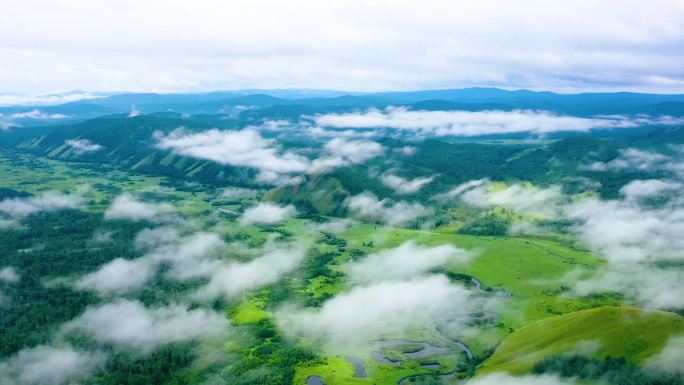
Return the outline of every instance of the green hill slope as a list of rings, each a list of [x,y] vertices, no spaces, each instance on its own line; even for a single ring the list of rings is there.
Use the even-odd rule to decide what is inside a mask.
[[[660,351],[666,343],[669,337],[684,332],[684,317],[674,313],[623,307],[600,307],[566,314],[538,321],[517,330],[506,338],[489,359],[485,361],[479,373],[487,373],[505,371],[515,374],[521,374],[530,371],[535,363],[548,356],[560,354],[578,349],[584,344],[588,343],[596,346],[595,356],[602,358],[609,355],[614,357],[623,356],[633,363],[639,363]]]

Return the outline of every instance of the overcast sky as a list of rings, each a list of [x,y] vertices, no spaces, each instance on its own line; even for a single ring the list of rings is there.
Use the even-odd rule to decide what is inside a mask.
[[[485,0],[459,1],[422,0],[418,1],[254,0],[211,1],[205,0],[3,0],[0,15],[0,93],[43,94],[77,89],[91,91],[197,91],[254,88],[305,88],[368,91],[483,86],[542,89],[570,92],[589,90],[628,90],[684,93],[684,0],[569,0],[565,1]]]

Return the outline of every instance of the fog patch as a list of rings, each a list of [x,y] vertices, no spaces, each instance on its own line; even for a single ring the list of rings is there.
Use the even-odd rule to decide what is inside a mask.
[[[71,147],[76,153],[80,154],[97,151],[103,148],[103,146],[99,144],[93,142],[87,139],[69,139],[65,140],[65,144]]]
[[[433,213],[433,210],[418,203],[411,203],[404,201],[393,202],[387,198],[380,200],[372,192],[366,192],[347,198],[344,203],[351,215],[359,219],[375,221],[379,221],[392,226],[397,226],[406,225],[417,220],[419,218],[427,216]]]
[[[487,179],[481,179],[477,180],[473,180],[462,183],[445,193],[439,194],[431,198],[434,200],[443,202],[460,197],[465,192],[478,187],[489,184],[491,182]]]
[[[188,133],[181,129],[166,135],[160,132],[155,133],[158,148],[171,150],[179,154],[196,158],[211,160],[221,164],[228,164],[233,166],[254,168],[260,171],[262,181],[276,180],[281,174],[303,173],[309,168],[310,162],[307,158],[290,151],[283,151],[278,143],[274,140],[263,138],[255,128],[247,128],[237,131],[232,131],[213,129],[198,133]]]
[[[573,379],[563,379],[555,375],[550,375],[546,374],[540,375],[531,375],[513,376],[507,373],[501,372],[494,373],[476,377],[468,380],[463,384],[468,385],[564,385],[577,384]]]
[[[10,198],[0,201],[0,213],[3,213],[13,218],[18,219],[37,212],[48,212],[81,207],[83,202],[83,198],[77,195],[64,194],[59,192],[47,192],[39,196],[35,196],[24,198]]]
[[[278,312],[278,320],[281,327],[289,334],[313,337],[327,341],[337,349],[345,345],[355,345],[379,338],[384,335],[391,335],[417,328],[425,328],[441,321],[448,321],[454,323],[465,320],[474,307],[475,302],[470,291],[462,287],[451,284],[442,274],[405,281],[378,282],[370,285],[353,288],[326,301],[319,310],[285,308]]]
[[[147,259],[128,260],[121,258],[116,258],[103,266],[98,270],[83,277],[76,282],[75,287],[82,290],[94,290],[101,293],[121,293],[144,287],[151,278],[155,275],[157,267],[151,260]]]
[[[20,278],[20,277],[14,268],[10,266],[6,267],[5,267],[0,270],[0,281],[9,284],[13,284],[19,282]]]
[[[151,204],[139,201],[127,192],[116,197],[104,214],[105,220],[119,220],[142,221],[155,221],[160,219],[161,214],[173,210],[172,206],[165,204]]]
[[[271,224],[278,224],[296,213],[296,209],[293,205],[281,206],[268,202],[262,202],[245,210],[239,222],[241,226],[250,226],[256,224],[264,225]]]
[[[326,222],[319,223],[315,223],[309,224],[313,231],[328,233],[338,234],[344,231],[357,223],[355,220],[348,218],[340,218],[338,219],[332,219]]]
[[[514,184],[507,186],[492,183],[486,180],[476,180],[467,182],[458,186],[444,195],[444,197],[458,197],[465,203],[474,207],[481,208],[500,207],[518,213],[528,213],[546,217],[550,217],[558,214],[558,205],[563,197],[560,186],[553,186],[546,188],[540,188],[527,184]]]
[[[307,247],[303,245],[282,245],[273,243],[267,246],[264,254],[248,262],[231,262],[223,264],[213,270],[209,283],[194,294],[195,298],[202,300],[208,300],[220,297],[229,298],[254,288],[277,281],[284,275],[295,270],[300,264],[306,255]]]
[[[142,288],[152,279],[163,263],[168,263],[170,267],[165,276],[177,280],[185,280],[201,277],[209,277],[221,262],[216,258],[226,246],[217,234],[209,233],[197,233],[187,237],[178,237],[174,229],[166,227],[156,229],[144,229],[136,236],[135,245],[139,248],[149,248],[148,252],[138,259],[130,260],[119,258],[112,260],[93,273],[88,274],[75,283],[77,288],[95,290],[101,293],[121,293]]]
[[[418,192],[422,187],[432,182],[435,177],[419,177],[411,180],[392,174],[385,174],[380,177],[381,182],[386,186],[393,189],[397,194],[410,194]]]
[[[348,272],[350,279],[356,282],[369,282],[387,280],[399,280],[412,278],[423,274],[431,269],[451,263],[466,263],[472,258],[472,254],[466,250],[460,249],[448,244],[432,247],[421,246],[410,240],[395,248],[382,250],[366,257],[350,265]]]
[[[679,336],[675,337],[671,337],[662,351],[650,358],[646,362],[646,366],[660,370],[672,373],[684,374],[684,336]]]
[[[324,145],[325,154],[319,158],[313,161],[309,170],[310,173],[318,173],[325,172],[331,169],[355,164],[359,164],[384,153],[384,147],[377,142],[365,140],[351,140],[340,138],[334,138]]]
[[[68,346],[59,347],[55,346],[40,345],[36,347],[24,349],[0,363],[0,377],[3,385],[62,385],[78,383],[96,371],[103,368],[106,357],[103,353],[78,351]]]
[[[620,194],[624,196],[627,200],[633,200],[638,201],[650,198],[678,192],[684,187],[681,183],[670,180],[649,179],[647,180],[633,180],[620,189]]]
[[[140,301],[122,300],[94,307],[90,307],[80,316],[64,325],[63,332],[80,331],[90,334],[100,343],[125,346],[137,349],[144,353],[152,352],[157,346],[167,343],[222,336],[228,332],[229,324],[226,318],[222,315],[213,311],[202,309],[189,310],[186,306],[178,304],[155,308],[146,308]]]

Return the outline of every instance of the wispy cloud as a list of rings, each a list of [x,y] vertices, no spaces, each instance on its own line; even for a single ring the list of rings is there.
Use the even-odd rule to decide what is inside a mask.
[[[476,303],[471,296],[471,292],[462,287],[451,284],[446,277],[439,275],[403,281],[386,281],[358,287],[342,293],[325,302],[319,310],[295,310],[287,308],[278,313],[278,318],[282,327],[291,334],[304,335],[323,339],[334,344],[338,348],[344,344],[354,345],[367,342],[372,339],[417,328],[424,328],[448,320],[454,323],[464,320],[474,308]]]
[[[356,282],[370,282],[388,280],[405,280],[420,276],[431,269],[448,264],[465,263],[472,257],[471,253],[448,244],[432,247],[421,246],[412,241],[408,241],[395,248],[382,250],[376,253],[368,255],[359,261],[351,264],[348,270],[350,279]]]
[[[385,174],[380,177],[381,182],[385,185],[391,188],[398,194],[409,194],[418,192],[422,187],[430,183],[434,180],[434,177],[419,177],[411,180],[392,174]]]
[[[277,184],[292,182],[292,175],[306,173],[323,173],[335,168],[361,163],[383,153],[383,147],[374,141],[335,138],[326,143],[319,158],[312,160],[291,150],[285,150],[276,140],[263,138],[256,127],[250,127],[237,131],[230,131],[214,129],[198,133],[188,133],[182,130],[178,130],[166,135],[156,132],[157,146],[164,149],[169,149],[182,155],[211,160],[223,164],[257,169],[259,173],[257,178],[264,183]]]
[[[93,142],[87,139],[69,139],[65,140],[65,144],[73,148],[76,153],[84,153],[97,151],[103,148],[103,146],[99,144]]]
[[[211,160],[219,163],[258,169],[261,173],[260,178],[266,182],[275,182],[281,174],[301,173],[307,171],[310,166],[310,160],[289,150],[282,150],[279,144],[273,140],[263,138],[256,129],[248,128],[237,131],[223,131],[214,129],[198,133],[189,133],[179,130],[167,135],[156,132],[155,136],[158,141],[158,147],[171,150],[182,155]]]
[[[226,334],[229,328],[229,323],[223,315],[209,310],[201,309],[190,310],[185,306],[179,304],[156,308],[146,308],[141,302],[128,300],[118,300],[104,305],[88,308],[82,315],[63,326],[63,331],[67,332],[76,330],[90,334],[100,343],[126,346],[138,349],[146,353],[153,351],[159,345],[172,342],[192,340],[211,337],[216,337]]]
[[[41,195],[25,198],[10,198],[0,201],[0,213],[4,213],[14,218],[21,218],[37,212],[47,212],[80,207],[83,202],[83,198],[77,195],[68,194],[64,194],[57,192],[47,192]]]
[[[317,115],[309,118],[316,124],[323,127],[369,129],[392,129],[424,137],[459,136],[473,136],[497,134],[527,133],[540,134],[565,131],[578,131],[582,132],[600,128],[626,128],[650,125],[678,125],[684,123],[684,119],[666,116],[662,117],[626,116],[605,116],[589,118],[555,114],[547,111],[525,110],[506,111],[496,110],[472,112],[468,111],[416,111],[401,107],[392,107],[384,110],[372,109],[362,112]]]
[[[15,355],[0,363],[0,376],[3,385],[64,385],[77,383],[104,366],[106,356],[102,353],[79,351],[67,346],[57,346],[42,345],[21,350]]]
[[[363,193],[347,198],[345,205],[348,209],[351,215],[359,219],[378,221],[394,226],[405,225],[415,221],[420,218],[430,215],[433,211],[419,203],[412,203],[404,201],[393,202],[387,198],[380,200],[372,193],[368,192]]]
[[[104,214],[105,219],[109,220],[154,221],[158,220],[164,212],[168,212],[172,210],[172,206],[165,204],[152,204],[139,201],[127,192],[115,198]]]

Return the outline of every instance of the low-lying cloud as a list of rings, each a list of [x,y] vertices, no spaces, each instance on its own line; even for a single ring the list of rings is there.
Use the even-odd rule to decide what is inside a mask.
[[[393,202],[387,198],[380,200],[371,192],[364,192],[364,193],[347,198],[345,205],[348,209],[351,215],[359,219],[375,221],[379,221],[392,226],[399,226],[406,225],[420,218],[432,214],[433,210],[418,203],[412,203],[404,201]]]
[[[216,337],[226,334],[229,328],[229,323],[223,315],[209,310],[201,309],[188,310],[186,306],[177,304],[158,308],[146,308],[141,302],[128,300],[118,300],[107,304],[89,308],[80,316],[64,325],[63,330],[67,332],[77,330],[91,335],[100,343],[125,346],[138,349],[146,353],[151,352],[158,346],[166,343],[193,340],[210,337]]]
[[[171,211],[172,207],[167,204],[152,204],[139,201],[134,197],[127,193],[117,196],[104,214],[105,220],[156,221],[162,213]]]
[[[367,140],[351,140],[340,138],[334,138],[324,145],[325,152],[321,157],[313,161],[309,170],[310,173],[318,173],[327,171],[335,168],[362,163],[368,160],[383,154],[384,150],[383,146],[376,142]]]
[[[157,132],[155,136],[159,148],[171,150],[179,154],[235,166],[259,169],[258,180],[265,183],[278,184],[290,182],[293,174],[326,172],[334,168],[361,163],[383,153],[383,147],[376,142],[364,140],[353,140],[334,138],[325,145],[320,158],[312,160],[291,150],[285,150],[276,140],[263,138],[255,126],[237,131],[233,131],[213,129],[197,133],[190,133],[183,130],[177,130],[167,135]]]
[[[577,383],[572,379],[564,379],[554,375],[545,374],[541,375],[530,375],[514,376],[510,374],[502,372],[499,372],[476,377],[469,380],[464,383],[466,385],[571,385]]]
[[[283,329],[290,333],[324,339],[339,346],[345,344],[353,345],[386,335],[405,332],[417,328],[426,328],[439,322],[448,320],[454,323],[465,319],[474,306],[471,292],[462,287],[451,284],[447,278],[441,275],[427,277],[404,281],[388,281],[354,288],[349,291],[341,293],[325,302],[319,310],[299,310],[285,309],[277,315]]]
[[[350,265],[348,272],[350,279],[356,282],[368,282],[388,280],[399,280],[408,279],[419,276],[430,270],[447,264],[468,262],[473,255],[469,252],[449,244],[432,247],[418,245],[415,241],[408,241],[395,248],[387,249],[369,255],[357,262]]]
[[[283,150],[276,141],[263,138],[255,128],[247,128],[239,131],[231,131],[214,129],[197,133],[189,133],[182,130],[175,131],[167,135],[156,132],[155,136],[158,141],[157,146],[163,149],[169,149],[179,154],[236,166],[255,168],[261,171],[261,179],[265,181],[274,180],[280,175],[305,172],[310,166],[310,161],[305,157],[291,151]]]
[[[410,110],[404,107],[390,107],[383,110],[373,109],[362,112],[317,115],[309,118],[318,126],[335,128],[384,129],[388,128],[427,137],[434,136],[473,136],[497,134],[527,133],[540,134],[565,131],[578,131],[583,132],[601,128],[626,128],[653,125],[676,125],[684,123],[684,119],[666,116],[655,117],[637,116],[603,116],[588,118],[555,114],[547,111],[529,110],[504,111],[500,110],[480,111],[436,111]]]
[[[36,347],[21,350],[15,355],[0,363],[0,382],[4,385],[64,385],[78,383],[96,371],[104,367],[106,357],[103,353],[78,351],[68,346],[57,346],[41,345]]]
[[[65,144],[71,147],[75,152],[80,154],[97,151],[103,148],[103,146],[99,144],[93,142],[88,139],[69,139],[65,140]]]
[[[256,224],[262,225],[277,224],[292,216],[296,213],[296,208],[292,205],[281,206],[270,202],[262,202],[247,209],[240,218],[240,225],[244,226],[248,226]]]
[[[485,179],[466,182],[445,193],[435,197],[440,200],[459,198],[468,205],[479,208],[501,207],[519,213],[525,212],[541,216],[551,216],[558,213],[558,205],[562,199],[562,193],[559,186],[553,186],[546,188],[541,188],[526,184],[519,184],[505,185],[493,183]]]
[[[684,336],[676,336],[670,338],[664,348],[657,354],[646,361],[646,366],[667,372],[673,373],[684,374]]]
[[[167,227],[162,227],[155,229],[144,229],[136,236],[135,245],[140,249],[148,249],[147,253],[139,258],[131,260],[117,258],[107,263],[94,272],[87,274],[76,282],[76,287],[83,290],[94,290],[104,294],[122,293],[143,288],[156,274],[163,263],[170,265],[166,273],[168,277],[178,280],[184,280],[201,277],[209,277],[220,264],[219,257],[226,246],[217,234],[209,233],[197,233],[187,237],[179,237],[174,229]]]
[[[3,213],[13,218],[18,219],[37,212],[47,212],[80,207],[83,202],[83,198],[77,195],[65,194],[57,192],[47,192],[39,196],[34,196],[26,198],[10,198],[0,201],[0,213]]]
[[[0,282],[8,283],[9,284],[13,284],[19,282],[20,278],[20,277],[14,268],[10,266],[0,269]]]
[[[435,177],[419,177],[411,180],[392,174],[385,174],[380,177],[381,182],[386,186],[391,188],[398,194],[409,194],[418,192],[422,187],[432,182]]]
[[[248,262],[234,262],[225,264],[217,268],[213,273],[208,284],[196,292],[196,298],[206,300],[222,297],[229,298],[254,288],[278,281],[283,275],[293,271],[298,267],[306,255],[307,248],[303,245],[277,245],[267,246],[267,251],[262,255]]]

